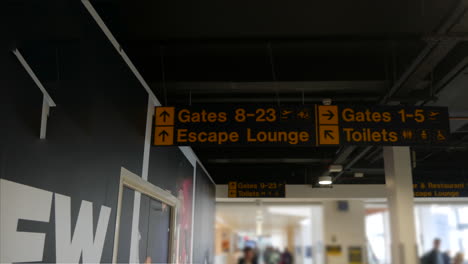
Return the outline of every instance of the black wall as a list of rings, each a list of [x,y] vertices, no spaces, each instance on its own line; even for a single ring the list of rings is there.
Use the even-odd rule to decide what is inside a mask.
[[[121,166],[141,176],[142,169],[147,102],[149,96],[91,18],[85,14],[82,5],[77,6],[82,17],[78,18],[80,37],[64,41],[53,41],[35,36],[18,38],[18,36],[6,34],[7,38],[0,41],[0,178],[61,194],[71,196],[71,217],[73,231],[82,199],[93,203],[93,222],[96,227],[101,205],[112,208],[101,262],[111,262],[118,190]],[[149,181],[162,188],[170,190],[176,197],[182,180],[193,178],[193,168],[178,148],[172,147],[156,149],[151,147]],[[10,50],[18,47],[58,106],[51,109],[47,127],[47,139],[39,140],[42,101],[42,94]],[[25,231],[47,233],[43,262],[55,262],[54,204],[52,206],[50,222],[19,221],[18,231]],[[196,219],[201,218],[196,211]],[[211,225],[204,228],[215,228]]]
[[[194,235],[196,239],[194,243],[194,254],[193,259],[194,263],[198,263],[202,264],[207,263],[214,263],[214,242],[215,236],[214,232],[215,218],[215,188],[208,176],[201,167],[197,163],[195,193],[195,214]]]
[[[136,173],[141,174],[143,152],[147,97],[146,93],[125,67],[120,59],[97,31],[92,29],[89,38],[75,42],[57,46],[60,50],[61,71],[63,79],[57,82],[43,83],[58,106],[51,109],[47,130],[47,139],[40,140],[39,135],[42,101],[42,94],[8,48],[2,50],[0,88],[0,103],[2,107],[2,124],[1,149],[2,157],[0,177],[6,179],[72,197],[72,231],[82,199],[93,202],[94,225],[97,224],[100,206],[104,205],[113,208],[101,261],[107,262],[111,261],[116,208],[120,170],[122,166]],[[20,47],[24,57],[31,62],[32,67],[38,69],[42,63],[46,64],[51,62],[41,59],[41,54],[50,51],[51,44],[38,41],[33,45]],[[44,262],[55,262],[54,215],[49,223],[37,225],[37,229],[25,226],[28,230],[47,233],[44,257]],[[27,225],[35,225],[33,221]]]

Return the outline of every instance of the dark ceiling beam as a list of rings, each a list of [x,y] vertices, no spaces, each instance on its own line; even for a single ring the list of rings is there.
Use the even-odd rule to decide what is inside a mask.
[[[218,147],[193,147],[202,160],[217,159],[253,159],[257,158],[270,159],[283,159],[287,158],[292,159],[315,159],[328,160],[333,158],[336,148],[328,148],[320,150],[315,147],[299,147],[301,146],[293,147],[261,147],[251,148],[246,151],[245,147],[232,147],[226,146],[221,149]]]
[[[425,76],[446,56],[459,40],[457,39],[450,39],[446,40],[429,41],[425,48],[423,49],[412,63],[389,90],[381,99],[378,103],[382,104],[386,104],[390,102],[392,97],[403,89],[407,90],[413,88],[418,80],[421,80],[421,76]],[[464,0],[461,0],[449,16],[437,30],[436,34],[441,35],[451,33],[450,30],[454,27],[467,15],[468,5],[468,1]],[[368,152],[373,148],[371,147],[366,147],[345,166],[349,169],[356,163]],[[336,182],[342,174],[340,173],[334,177],[334,181]],[[407,85],[408,81],[411,86]]]
[[[206,163],[217,164],[276,164],[280,163],[289,164],[312,164],[314,163],[327,164],[332,161],[332,159],[314,158],[223,158],[219,158],[215,159],[208,159]]]
[[[322,102],[324,98],[328,98],[327,96],[317,97],[306,96],[303,98],[300,96],[288,97],[280,95],[278,99],[273,93],[269,96],[263,95],[263,97],[252,98],[240,97],[212,97],[208,98],[204,97],[194,97],[192,94],[191,102],[194,103],[279,103],[299,103],[303,102],[307,103],[314,102]],[[349,96],[347,97],[333,97],[334,102],[374,102],[380,97],[376,96]],[[185,98],[177,98],[174,103],[181,104],[187,104],[188,100]]]
[[[167,89],[173,90],[177,94],[190,92],[193,94],[211,94],[241,93],[245,94],[260,93],[270,93],[276,89],[286,93],[295,93],[299,94],[303,92],[320,94],[341,93],[366,94],[375,96],[381,94],[389,86],[386,80],[364,80],[358,81],[354,80],[344,81],[326,80],[324,81],[279,81],[275,82],[271,81],[245,82],[166,82],[165,85]],[[157,87],[162,87],[163,83],[159,82],[152,82]]]
[[[351,168],[346,172],[348,173],[363,172],[361,173],[376,175],[374,174],[380,175],[384,175],[384,169],[380,168]]]
[[[420,176],[424,175],[428,173],[435,175],[441,175],[438,177],[449,177],[452,175],[463,175],[466,168],[461,167],[457,168],[445,169],[440,169],[440,167],[431,167],[425,166],[421,167],[417,166],[413,171],[414,176]],[[377,177],[384,178],[385,174],[385,170],[382,168],[371,168],[357,167],[355,168],[351,168],[343,172],[343,178],[347,175],[353,175],[356,173],[363,173],[364,177],[362,178],[371,177]],[[359,177],[355,177],[355,178],[363,179]]]
[[[468,74],[468,42],[463,42],[456,46],[444,60],[438,65],[434,75],[437,74],[436,82],[432,88],[432,90],[437,98],[437,101],[424,101],[420,102],[420,105],[433,106],[450,106],[449,112],[450,116],[450,126],[452,137],[459,137],[459,135],[454,135],[462,133],[468,126],[468,119],[462,117],[468,117],[468,108],[466,103],[467,102],[459,99],[468,97],[468,91],[466,88],[466,77]],[[464,17],[465,19],[465,25],[468,25],[468,15]]]
[[[448,62],[445,64],[451,64],[445,68],[449,68],[443,76],[434,84],[433,89],[434,93],[438,93],[455,78],[462,72],[464,71],[468,72],[468,45],[465,44],[465,48],[461,47],[455,53],[450,55],[457,58],[464,58],[459,61],[453,62],[455,60],[450,60],[450,63]],[[425,105],[428,101],[423,101],[420,105]]]
[[[420,62],[418,67],[406,81],[404,85],[395,93],[403,97],[407,97],[414,88],[426,88],[432,83],[424,81],[426,77],[434,70],[435,66],[443,60],[447,55],[459,42],[459,40],[445,40],[447,41],[442,41],[437,45],[433,49],[428,56],[427,56]],[[394,98],[390,98],[390,100],[395,101],[399,99]],[[425,84],[425,86],[421,87],[420,83],[421,84]],[[427,101],[425,100],[418,100],[421,101]],[[431,96],[430,94],[427,96]]]
[[[343,170],[336,175],[334,176],[333,181],[335,182],[343,175],[345,171],[349,169],[361,159],[370,151],[371,151],[373,147],[371,146],[367,146],[360,152],[351,160],[344,166]]]
[[[355,146],[347,146],[340,149],[340,150],[335,158],[334,163],[335,164],[339,164],[341,165],[345,163],[347,159],[351,154],[357,147]]]
[[[448,38],[433,41],[429,41],[425,47],[397,81],[390,89],[388,93],[380,100],[380,104],[385,104],[392,100],[392,97],[397,94],[402,95],[407,95],[410,90],[417,87],[418,83],[424,81],[424,79],[435,67],[439,63],[444,59],[447,55],[461,40],[458,38]],[[438,35],[450,34],[452,29],[457,26],[464,17],[468,15],[468,1],[461,0],[450,16],[446,20],[437,30]]]
[[[380,152],[375,154],[369,161],[369,164],[373,164],[378,161],[382,159],[383,157],[383,152],[381,148],[380,151]]]
[[[309,43],[313,44],[322,43],[339,43],[340,45],[353,44],[361,44],[366,43],[374,45],[377,43],[384,45],[395,41],[400,42],[429,41],[433,41],[437,39],[457,38],[464,39],[464,36],[447,36],[419,34],[403,34],[384,33],[380,35],[376,34],[358,35],[355,34],[351,35],[342,34],[338,35],[326,35],[304,36],[282,36],[240,37],[203,37],[185,38],[181,37],[173,38],[151,38],[147,37],[133,38],[128,40],[129,46],[138,45],[136,46],[173,45],[187,46],[200,45],[237,45],[241,44],[246,45],[267,45],[268,43],[275,44],[305,44]]]

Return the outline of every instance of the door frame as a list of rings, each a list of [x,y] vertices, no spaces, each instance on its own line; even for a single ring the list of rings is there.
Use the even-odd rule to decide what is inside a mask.
[[[154,185],[121,166],[121,173],[120,178],[118,198],[114,239],[112,263],[117,263],[118,248],[119,242],[120,220],[121,216],[123,192],[123,188],[126,187],[164,203],[171,207],[170,216],[169,252],[169,263],[175,263],[177,259],[177,252],[176,247],[177,239],[177,213],[179,209],[180,203],[178,199],[168,191]]]

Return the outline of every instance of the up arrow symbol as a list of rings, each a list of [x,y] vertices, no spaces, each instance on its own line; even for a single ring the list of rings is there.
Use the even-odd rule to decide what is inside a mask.
[[[165,109],[162,113],[161,111],[160,117],[164,118],[163,119],[163,122],[166,122],[166,119],[171,116],[170,115]]]
[[[162,137],[162,141],[164,142],[167,136],[169,136],[168,132],[164,130],[162,130],[159,134],[158,136]]]

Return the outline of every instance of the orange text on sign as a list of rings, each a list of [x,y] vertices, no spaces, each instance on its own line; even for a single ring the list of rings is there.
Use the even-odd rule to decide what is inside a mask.
[[[354,109],[350,108],[346,108],[342,110],[342,121],[349,122],[383,122],[387,123],[392,121],[392,116],[390,112],[373,112],[367,109],[368,110],[362,111],[355,111]]]

